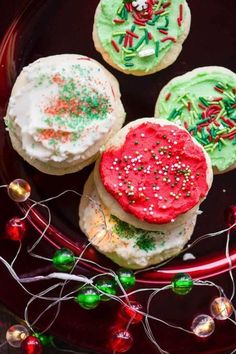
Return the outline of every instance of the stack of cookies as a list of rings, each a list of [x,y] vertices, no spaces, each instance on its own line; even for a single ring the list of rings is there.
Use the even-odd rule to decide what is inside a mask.
[[[91,242],[96,248],[121,266],[136,269],[158,263],[178,253],[189,239],[193,231],[200,203],[205,199],[212,182],[213,177],[210,158],[199,143],[184,129],[165,120],[158,120],[154,118],[142,118],[127,125],[122,129],[105,145],[105,149],[96,163],[94,172],[89,178],[85,186],[79,212],[81,228]]]

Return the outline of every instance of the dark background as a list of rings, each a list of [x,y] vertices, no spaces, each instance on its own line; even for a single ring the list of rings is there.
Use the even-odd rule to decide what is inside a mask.
[[[228,15],[229,23],[227,21],[227,17],[224,13],[224,22],[219,13],[215,15],[213,6],[222,7],[222,0],[188,0],[200,18],[193,17],[191,33],[192,41],[188,40],[181,55],[176,64],[160,74],[160,78],[170,79],[186,70],[186,64],[188,70],[197,66],[215,64],[224,65],[226,57],[230,64],[230,69],[236,71],[236,44],[235,40],[236,34],[231,15],[235,16],[236,10],[236,4],[234,0],[228,0],[224,1],[225,11]],[[194,342],[194,353],[215,354],[229,354],[231,350],[221,349],[225,344],[235,342],[236,332],[232,325],[223,323],[222,326],[217,325],[217,332],[205,343]],[[0,278],[1,296],[13,312],[22,312],[23,305],[22,301],[23,295],[14,285],[14,281],[8,276],[6,270],[0,265]],[[78,317],[74,319],[73,307],[68,305],[59,319],[59,326],[53,331],[64,336],[68,323],[73,331],[66,335],[68,342],[79,340],[74,329],[77,321],[81,323],[82,319]],[[5,29],[14,17],[20,6],[27,0],[0,0],[0,37]],[[190,342],[182,333],[176,331],[170,332],[164,329],[159,329],[161,338],[166,342],[175,343],[174,347],[182,349],[176,349],[172,354],[192,354],[193,352],[187,352],[186,342],[189,346]],[[1,205],[0,220],[0,233],[3,234],[4,225],[9,218],[19,213],[12,202],[7,197],[5,191],[0,190]],[[2,338],[10,324],[14,324],[19,320],[1,308],[0,315],[1,326],[0,331]],[[203,293],[198,291],[195,295],[195,313],[197,308],[206,309],[209,301],[213,296],[210,290]],[[177,324],[181,317],[190,317],[189,313],[193,310],[193,303],[185,304],[184,299],[180,299],[179,308],[174,308]],[[109,316],[113,319],[112,305],[108,304],[90,315],[91,327],[92,327],[93,316],[102,318],[104,322]],[[1,252],[7,259],[11,259],[16,250],[16,245],[3,240],[0,245]],[[38,273],[44,265],[38,262],[36,267],[35,260],[21,257],[18,261],[23,263],[23,272],[28,272],[38,267]],[[211,279],[224,287],[227,294],[231,292],[231,284],[228,273]],[[98,353],[102,353],[103,343],[96,331],[101,334],[104,328],[95,328],[90,338],[94,345],[101,348]],[[205,227],[212,231],[212,225],[218,222],[217,216],[213,213],[207,216]],[[144,348],[145,338],[142,328],[138,328],[134,340]],[[139,351],[139,345],[131,352],[137,354],[151,354],[157,350]],[[220,206],[221,200],[227,205],[227,193],[223,196],[222,189],[217,202]],[[14,354],[14,350],[7,348],[0,350],[1,354],[9,353]],[[189,61],[187,57],[191,50],[198,54]],[[229,175],[225,175],[223,180],[227,180],[228,186],[232,185]],[[59,47],[64,48],[64,41],[60,37],[58,41]],[[170,309],[172,309],[176,300],[170,297]],[[53,4],[67,2],[67,0],[52,0]],[[135,89],[132,98],[134,105],[137,101]],[[76,28],[76,20],[80,20],[78,14],[74,14],[74,23]],[[128,90],[124,85],[126,77],[122,76],[124,90],[126,94]],[[197,4],[203,8],[203,13],[197,12]],[[141,111],[146,113],[146,105],[142,104]],[[156,97],[156,91],[152,96],[153,103]],[[157,87],[162,88],[163,83],[159,82]],[[35,231],[30,228],[30,234],[34,235]],[[163,312],[160,304],[157,311]],[[232,34],[229,30],[230,23],[232,27]],[[137,82],[141,82],[142,78],[137,78]],[[147,82],[151,82],[152,78],[147,78]],[[44,244],[44,247],[50,249],[50,247]],[[166,306],[166,301],[160,302]],[[124,94],[124,101],[128,96]],[[153,109],[150,104],[150,113]],[[79,2],[85,2],[82,0],[75,0]],[[225,41],[218,39],[224,37]],[[53,351],[54,353],[58,353],[57,349]],[[204,40],[209,35],[209,40]],[[50,352],[45,349],[45,354]],[[88,4],[91,0],[85,0]],[[52,37],[48,36],[49,42]],[[221,187],[219,182],[216,186]],[[72,314],[70,321],[70,310]],[[200,30],[201,34],[196,32]]]

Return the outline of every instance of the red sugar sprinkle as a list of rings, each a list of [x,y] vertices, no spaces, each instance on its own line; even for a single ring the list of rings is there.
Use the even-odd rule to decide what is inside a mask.
[[[184,5],[180,4],[179,9],[179,18],[181,22],[183,19],[183,6]]]
[[[133,45],[133,37],[129,36],[129,47],[132,47]]]
[[[236,104],[233,104],[231,107],[234,109],[235,107],[236,109]]]
[[[126,9],[130,12],[132,12],[133,8],[132,9],[132,4],[130,4],[126,3]]]
[[[141,26],[145,26],[145,23],[141,22],[137,20],[134,20],[134,23]]]
[[[207,108],[201,103],[198,103],[198,107],[199,107],[204,110]]]
[[[176,38],[169,36],[164,38],[160,41],[163,42],[165,42],[170,40],[171,41],[175,43],[176,43]]]
[[[215,100],[213,101],[217,101],[217,102],[222,100],[222,97],[218,97],[213,99]]]
[[[186,121],[184,121],[184,126],[187,131],[188,129],[188,125]]]
[[[115,23],[119,23],[120,24],[125,22],[125,20],[119,19],[115,19],[113,20]]]
[[[120,50],[117,44],[113,39],[111,42],[111,43],[114,48],[116,51],[116,52],[120,52]]]
[[[183,17],[183,6],[184,5],[180,4],[179,9],[179,17],[177,19],[178,25],[181,26],[182,25]]]
[[[165,100],[168,101],[169,100],[171,96],[171,92],[170,92],[165,96]]]
[[[151,6],[148,10],[147,16],[150,20],[152,18],[153,12],[152,8]]]
[[[198,104],[198,105],[201,109],[205,110],[207,108],[201,103]]]
[[[222,116],[221,118],[226,124],[232,128],[236,126],[228,119]]]
[[[140,21],[138,22],[143,22],[143,23],[147,22],[147,19],[146,19],[142,17],[141,18],[139,14],[134,14],[133,16],[135,20]]]
[[[124,47],[126,48],[128,44],[129,39],[130,37],[126,34],[124,42]]]
[[[214,123],[218,128],[220,125],[220,123],[216,121],[214,121]]]
[[[139,38],[140,37],[136,34],[128,30],[127,29],[126,33],[135,38]]]
[[[189,100],[187,108],[189,112],[190,110],[191,112],[192,105],[190,101]]]
[[[154,13],[156,15],[161,14],[165,12],[165,10],[159,10]]]
[[[236,134],[236,130],[235,130],[230,133],[222,135],[221,138],[227,138],[234,137]]]
[[[166,8],[170,6],[171,4],[171,2],[168,2],[163,4],[163,8]]]
[[[58,84],[63,84],[64,82],[63,78],[58,74],[56,74],[52,77],[52,81]]]
[[[204,123],[200,125],[198,125],[198,130],[199,128],[201,132],[201,128],[206,127],[207,127],[209,123],[207,122],[208,123]]]
[[[225,91],[221,89],[215,86],[214,85],[214,89],[219,92],[222,93]]]
[[[148,38],[150,41],[153,37],[151,32],[148,32]]]
[[[206,116],[209,117],[212,115],[219,113],[221,109],[220,110],[220,106],[216,105],[211,105],[213,106],[209,106],[206,110]]]
[[[236,88],[232,88],[233,95],[234,94],[236,94]]]
[[[159,32],[166,35],[168,34],[168,31],[160,29],[159,28]]]

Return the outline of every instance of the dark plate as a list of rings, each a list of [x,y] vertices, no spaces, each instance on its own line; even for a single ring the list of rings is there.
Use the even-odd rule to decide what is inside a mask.
[[[236,28],[234,24],[235,0],[227,0],[226,5],[220,1],[210,0],[206,1],[196,0],[188,1],[192,11],[192,25],[190,34],[176,63],[158,74],[146,77],[129,77],[107,66],[95,50],[92,39],[92,29],[94,12],[98,2],[97,0],[84,1],[80,0],[37,0],[29,1],[27,6],[15,18],[5,34],[0,49],[0,103],[1,117],[3,117],[9,97],[11,88],[22,67],[39,58],[50,55],[64,53],[78,53],[87,55],[99,61],[111,71],[118,79],[120,83],[123,103],[127,112],[128,121],[147,116],[152,116],[156,99],[162,87],[172,78],[200,66],[213,65],[221,65],[235,71],[236,37]],[[51,176],[40,173],[21,159],[12,148],[2,120],[0,121],[0,171],[2,179],[7,183],[18,177],[24,178],[30,182],[33,190],[33,199],[40,200],[53,196],[67,189],[74,189],[82,193],[84,183],[93,167],[89,167],[78,173],[60,177]],[[225,236],[219,236],[213,239],[198,244],[192,251],[196,257],[195,261],[183,262],[181,256],[159,271],[150,271],[139,275],[138,281],[148,283],[166,283],[176,271],[186,271],[196,278],[205,278],[219,274],[228,270],[228,262],[225,256]],[[53,246],[58,248],[64,246],[72,248],[78,255],[87,243],[86,238],[82,235],[78,227],[78,210],[79,198],[67,193],[64,197],[49,203],[52,214],[52,226],[45,237]],[[235,202],[236,188],[236,171],[219,176],[216,176],[211,190],[207,199],[202,206],[203,214],[199,216],[197,226],[193,236],[193,240],[206,233],[220,230],[225,227],[224,218],[224,209]],[[46,217],[41,209],[35,209],[29,219],[39,232],[43,229]],[[114,269],[118,268],[114,264],[91,248],[86,253],[87,258]],[[216,353],[215,348],[219,348],[215,336],[206,344],[201,344],[204,353]],[[181,353],[193,353],[198,352],[191,349],[194,341],[174,331],[176,338],[184,338],[186,345]],[[236,264],[236,241],[231,241],[231,256],[234,267]],[[169,343],[170,353],[175,353],[180,344]],[[173,309],[173,316],[168,319],[179,322],[178,311]],[[232,340],[227,336],[223,344],[233,348]],[[90,345],[102,351],[101,342]],[[153,349],[151,345],[145,354],[151,354]],[[110,326],[112,320],[104,322],[104,326]],[[86,272],[95,270],[87,267]],[[25,209],[29,206],[25,204],[21,209]],[[74,337],[73,342],[79,341]],[[211,351],[207,351],[208,345]]]

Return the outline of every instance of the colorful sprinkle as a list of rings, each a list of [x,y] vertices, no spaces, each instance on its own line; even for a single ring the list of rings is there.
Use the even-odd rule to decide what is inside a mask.
[[[117,44],[113,39],[112,42],[111,40],[112,45],[116,51],[117,52],[118,52],[119,54],[120,50]]]
[[[171,41],[175,43],[176,43],[176,38],[175,38],[171,36],[168,36],[166,37],[162,39],[161,38],[161,42]]]

